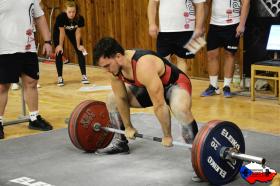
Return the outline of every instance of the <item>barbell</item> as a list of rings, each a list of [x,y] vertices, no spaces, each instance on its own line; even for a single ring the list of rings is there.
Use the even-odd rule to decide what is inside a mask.
[[[192,145],[176,141],[173,141],[173,145],[191,149],[192,153],[191,152],[192,165],[196,173],[202,180],[207,181],[214,185],[223,185],[232,181],[238,173],[244,161],[249,162],[255,162],[264,165],[266,161],[265,158],[245,154],[245,142],[242,132],[238,126],[231,122],[227,121],[213,120],[204,125],[197,134]],[[71,142],[78,148],[87,152],[92,152],[107,147],[113,139],[114,133],[124,134],[124,131],[113,128],[110,122],[108,111],[104,102],[92,100],[87,100],[80,103],[72,112],[69,119],[65,119],[68,124],[68,132]],[[163,138],[136,133],[135,137],[154,141],[161,142]]]

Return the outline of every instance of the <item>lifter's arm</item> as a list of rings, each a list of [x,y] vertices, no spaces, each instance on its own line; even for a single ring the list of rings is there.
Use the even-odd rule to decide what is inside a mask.
[[[118,110],[122,119],[125,129],[126,133],[126,137],[130,138],[131,139],[135,138],[134,135],[136,132],[137,131],[133,128],[130,117],[130,107],[128,99],[128,95],[126,89],[125,84],[120,80],[116,77],[112,75],[111,80],[111,84]]]
[[[163,133],[163,137],[162,144],[165,146],[172,146],[171,124],[171,120],[169,108],[165,101],[164,94],[164,90],[162,82],[160,79],[158,69],[160,69],[160,64],[163,65],[163,63],[159,62],[158,63],[159,58],[155,57],[156,56],[146,55],[148,56],[144,56],[138,60],[137,68],[137,77],[140,82],[145,86],[148,92],[150,97],[153,104],[154,112],[160,123],[162,128]]]

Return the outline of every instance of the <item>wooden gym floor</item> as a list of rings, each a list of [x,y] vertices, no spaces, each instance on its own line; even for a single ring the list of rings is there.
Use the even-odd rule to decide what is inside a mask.
[[[208,87],[208,81],[198,80],[192,79],[193,91],[193,105],[192,110],[197,121],[202,122],[206,122],[214,119],[227,120],[234,122],[242,129],[280,136],[280,106],[276,100],[258,99],[254,102],[251,101],[249,97],[242,97],[238,96],[231,98],[224,98],[222,95],[204,98],[199,96],[202,91]],[[65,87],[57,87],[56,83],[57,77],[55,66],[54,64],[50,64],[40,63],[40,82],[41,88],[39,88],[39,106],[40,114],[46,119],[51,122],[55,129],[66,128],[65,118],[68,118],[74,107],[84,100],[91,99],[104,101],[109,90],[90,92],[82,92],[78,90],[83,86],[80,81],[81,79],[80,71],[78,66],[69,64],[64,65],[64,75]],[[11,90],[9,94],[9,98],[4,117],[5,117],[5,121],[15,120],[21,113],[21,90],[13,91]],[[28,123],[23,123],[5,127],[5,140],[18,137],[39,133],[40,131],[31,130],[27,128]],[[87,67],[87,73],[91,84],[86,86],[99,85],[109,85],[109,80],[104,71],[98,68],[92,67]],[[151,113],[154,111],[150,108],[145,109],[132,109],[131,113],[138,112],[147,112]]]

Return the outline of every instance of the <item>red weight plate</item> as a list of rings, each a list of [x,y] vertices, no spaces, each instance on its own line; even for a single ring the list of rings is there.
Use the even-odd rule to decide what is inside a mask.
[[[210,122],[209,122],[202,127],[198,132],[196,136],[192,145],[192,164],[193,168],[197,175],[197,176],[201,178],[202,180],[207,181],[207,179],[204,175],[202,169],[201,171],[201,167],[199,163],[200,161],[200,153],[201,139],[206,135],[209,125],[213,124],[214,123],[219,122],[218,120],[214,120]]]
[[[207,179],[204,174],[204,172],[201,166],[201,158],[200,154],[202,149],[201,150],[201,145],[204,144],[205,137],[207,136],[209,132],[209,128],[214,125],[221,122],[220,120],[215,120],[211,121],[206,124],[200,129],[199,134],[195,139],[196,146],[195,147],[192,151],[192,156],[195,161],[194,160],[195,166],[194,164],[195,170],[197,174],[202,180],[207,181]]]
[[[197,139],[200,139],[202,134],[203,134],[203,132],[205,129],[205,127],[202,127],[198,132],[193,142],[192,147],[191,160],[192,158],[192,166],[194,170],[198,177],[200,177],[202,180],[202,176],[200,175],[197,163],[197,157],[196,155],[197,151],[197,147],[199,140]]]
[[[69,127],[70,127],[69,132],[72,143],[77,147],[88,152],[93,152],[100,148],[104,148],[109,145],[112,140],[114,133],[112,133],[101,130],[97,132],[93,130],[93,126],[97,123],[101,125],[101,127],[110,127],[110,121],[108,112],[105,103],[100,101],[96,101],[92,100],[93,101],[85,101],[76,107],[71,115]]]
[[[76,120],[77,114],[79,114],[81,110],[81,108],[83,108],[85,104],[87,104],[91,102],[91,100],[87,100],[80,103],[80,104],[76,106],[74,110],[72,112],[69,119],[68,128],[68,132],[70,139],[74,146],[78,148],[78,149],[82,149],[82,148],[77,140],[76,135],[77,137],[76,132]]]

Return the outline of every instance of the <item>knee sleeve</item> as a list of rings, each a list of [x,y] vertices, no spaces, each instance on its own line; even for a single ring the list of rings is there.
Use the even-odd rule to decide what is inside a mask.
[[[191,144],[193,141],[195,137],[198,132],[198,129],[197,124],[195,120],[192,121],[192,122],[187,125],[184,125],[183,123],[182,128],[182,136],[186,143],[187,143]]]

